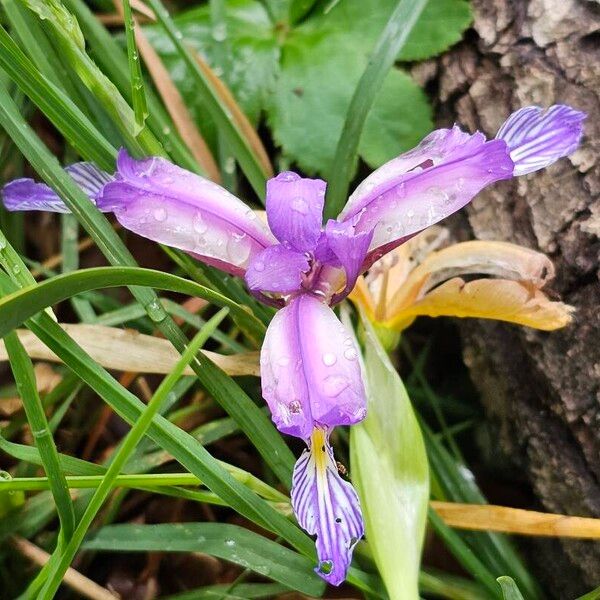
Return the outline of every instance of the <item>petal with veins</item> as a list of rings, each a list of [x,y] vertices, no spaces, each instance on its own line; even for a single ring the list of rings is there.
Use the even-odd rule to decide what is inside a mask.
[[[22,178],[9,182],[2,190],[2,199],[7,210],[12,211],[38,210],[63,213],[70,213],[69,209],[55,191],[49,185],[27,178]],[[90,199],[94,202],[104,186],[115,178],[88,161],[73,164],[64,168]]]
[[[585,113],[573,109],[565,105],[554,105],[545,110],[537,106],[525,107],[513,113],[501,127],[496,137],[505,141],[509,147],[511,157],[515,164],[514,175],[517,176],[533,172],[551,165],[560,158],[569,155],[577,149],[580,141],[583,129],[583,121],[586,117]]]
[[[456,127],[450,130],[440,130],[428,136],[420,146],[406,155],[393,160],[374,173],[353,195],[340,218],[346,221],[353,217],[357,219],[356,232],[374,231],[369,254],[364,269],[378,258],[416,233],[444,219],[464,206],[484,187],[498,180],[511,178],[513,170],[513,163],[508,153],[508,148],[502,140],[487,141],[480,132],[468,137]],[[402,170],[411,165],[413,170],[406,172]]]
[[[134,160],[122,149],[117,160],[117,180],[105,186],[98,200],[99,207],[114,212],[117,219],[124,227],[138,234],[158,242],[187,251],[199,259],[236,275],[241,275],[253,257],[274,242],[270,233],[243,202],[216,184],[177,166],[162,158],[154,157],[142,160]]]
[[[310,269],[308,257],[304,254],[278,244],[269,247],[257,254],[249,265],[245,275],[246,284],[250,290],[255,291],[289,294],[301,288],[303,274],[307,273]]]
[[[291,496],[292,506],[298,522],[309,534],[317,536],[316,546],[319,563],[315,570],[324,580],[333,585],[340,585],[345,579],[352,557],[353,548],[364,533],[364,526],[358,497],[352,485],[341,478],[325,430],[318,428],[313,431],[309,444],[309,450],[305,450],[294,468]]]
[[[366,402],[358,350],[352,337],[328,306],[311,294],[301,294],[291,300],[288,305],[276,313],[268,328],[261,352],[261,368],[263,395],[270,408],[274,422],[280,431],[305,439],[309,437],[314,424],[329,426],[353,424],[363,419],[366,412]]]
[[[294,172],[284,172],[267,182],[266,203],[267,218],[271,230],[280,242],[302,252],[314,250],[321,233],[322,220],[326,183],[319,179],[302,178]]]

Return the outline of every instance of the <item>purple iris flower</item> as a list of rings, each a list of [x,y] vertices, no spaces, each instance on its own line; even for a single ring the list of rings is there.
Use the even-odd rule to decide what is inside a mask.
[[[466,205],[483,188],[493,182],[540,170],[577,149],[585,114],[558,104],[545,111],[538,107],[526,107],[512,114],[492,141],[480,133],[466,134],[456,126],[431,132],[416,148],[388,162],[360,184],[337,219],[322,223],[326,183],[319,179],[308,179],[287,171],[267,182],[266,205],[268,227],[240,200],[216,184],[158,157],[135,160],[123,150],[119,153],[115,176],[103,172],[90,163],[80,163],[66,168],[101,211],[112,212],[125,228],[155,241],[185,250],[200,260],[235,275],[243,276],[251,292],[262,301],[280,308],[268,328],[261,354],[262,391],[279,431],[305,440],[307,447],[294,468],[291,501],[300,526],[316,537],[319,575],[336,586],[345,580],[354,546],[364,533],[358,497],[351,484],[340,476],[328,439],[333,427],[361,422],[366,413],[366,401],[358,350],[353,337],[330,308],[351,292],[357,277],[383,255],[428,226],[433,225]],[[68,210],[51,188],[26,178],[8,183],[2,192],[8,210]]]

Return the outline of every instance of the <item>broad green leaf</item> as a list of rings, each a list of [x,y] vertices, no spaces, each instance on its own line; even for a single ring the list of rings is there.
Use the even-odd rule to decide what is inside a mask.
[[[350,446],[352,480],[359,492],[365,521],[367,539],[376,564],[391,597],[395,600],[415,600],[419,599],[418,584],[419,568],[427,515],[429,492],[429,473],[426,452],[420,428],[402,382],[369,324],[365,322],[366,327],[365,372],[367,385],[368,413],[364,422],[351,428]]]
[[[203,587],[173,595],[161,597],[161,600],[252,600],[262,598],[274,598],[289,591],[288,587],[281,584],[266,584],[254,583],[246,584],[242,583],[240,584],[221,584]]]
[[[246,529],[233,525],[218,523],[183,523],[177,524],[143,525],[116,525],[105,527],[84,544],[84,548],[92,550],[131,552],[201,552],[229,561],[309,595],[320,595],[322,588],[321,579],[314,573],[312,561],[280,545]]]
[[[376,168],[396,156],[405,149],[414,147],[419,143],[424,133],[430,131],[433,127],[431,108],[423,91],[407,74],[397,69],[393,69],[388,76],[368,117],[360,140],[359,151],[361,156],[372,168]]]
[[[524,599],[516,583],[511,577],[507,576],[502,576],[497,578],[497,581],[501,588],[503,596],[503,600],[524,600]]]

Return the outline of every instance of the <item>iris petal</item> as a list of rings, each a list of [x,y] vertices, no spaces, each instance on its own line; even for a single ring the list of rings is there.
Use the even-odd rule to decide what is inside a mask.
[[[315,248],[321,232],[322,218],[326,185],[324,181],[317,179],[302,178],[294,172],[284,172],[267,182],[266,201],[266,207],[268,222],[271,230],[281,243],[301,252],[311,251]]]
[[[158,242],[187,251],[199,259],[236,275],[243,274],[251,259],[262,250],[274,242],[272,236],[243,202],[216,184],[177,166],[162,158],[154,157],[142,160],[134,160],[122,149],[117,160],[117,180],[105,186],[98,201],[99,207],[114,212],[117,219],[124,227],[138,234]]]
[[[371,175],[355,192],[340,217],[344,221],[356,218],[356,232],[374,231],[368,259],[362,267],[366,268],[378,258],[418,232],[444,219],[464,206],[484,187],[498,180],[510,178],[513,172],[513,163],[503,140],[487,141],[482,134],[467,135],[455,127],[450,130],[438,130],[426,138],[417,148],[385,165]]]
[[[566,105],[555,105],[545,110],[537,106],[525,107],[513,113],[500,129],[496,137],[505,141],[509,147],[511,157],[515,164],[514,176],[530,173],[549,166],[557,160],[574,152],[579,144],[583,129],[583,121],[586,117],[585,113],[577,111]]]
[[[341,478],[325,430],[317,428],[313,432],[309,444],[309,449],[304,451],[294,467],[291,495],[292,506],[298,522],[309,534],[317,536],[316,546],[319,563],[315,570],[324,580],[333,585],[340,585],[345,579],[352,557],[353,548],[364,533],[364,526],[358,497],[352,485]]]
[[[38,210],[63,213],[70,213],[69,209],[55,191],[49,185],[27,178],[22,178],[9,182],[2,190],[2,199],[7,210],[12,211]],[[91,162],[79,162],[64,168],[84,192],[94,202],[105,185],[114,178]]]
[[[309,261],[306,255],[285,247],[280,244],[268,247],[258,254],[249,265],[245,278],[248,288],[253,291],[270,292],[288,294],[300,289],[302,282],[302,277],[309,269]]]
[[[366,402],[358,351],[352,337],[335,315],[331,308],[314,296],[307,293],[293,298],[288,305],[276,313],[268,328],[261,352],[261,371],[263,395],[270,408],[274,422],[280,431],[306,440],[310,435],[315,423],[325,426],[348,425],[358,422],[364,418],[366,411]]]

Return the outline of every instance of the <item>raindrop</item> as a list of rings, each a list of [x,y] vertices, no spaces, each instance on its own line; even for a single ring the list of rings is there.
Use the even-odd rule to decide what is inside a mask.
[[[336,355],[332,353],[327,353],[323,354],[322,359],[323,363],[327,366],[332,366],[336,363],[337,359]]]
[[[235,541],[231,539],[226,539],[225,542],[226,545],[230,547],[234,547],[235,545]]]
[[[265,264],[262,262],[257,262],[252,266],[254,266],[254,270],[258,272],[263,272],[265,268]]]
[[[222,42],[226,39],[227,35],[226,26],[224,23],[220,23],[214,27],[212,31],[212,36],[214,40],[218,42]]]
[[[227,240],[227,253],[230,259],[236,264],[243,264],[249,256],[251,248],[249,241],[247,238],[246,234],[234,234]]]
[[[166,313],[157,298],[146,305],[146,310],[151,320],[157,323],[163,321],[166,317]]]
[[[344,353],[344,357],[348,360],[356,360],[357,356],[357,351],[353,348],[351,347],[346,349]]]
[[[163,222],[167,219],[167,213],[166,209],[161,207],[162,208],[159,208],[155,209],[153,214],[156,221]]]
[[[287,366],[290,362],[290,360],[287,356],[283,356],[279,358],[277,362],[278,365],[283,367]]]

